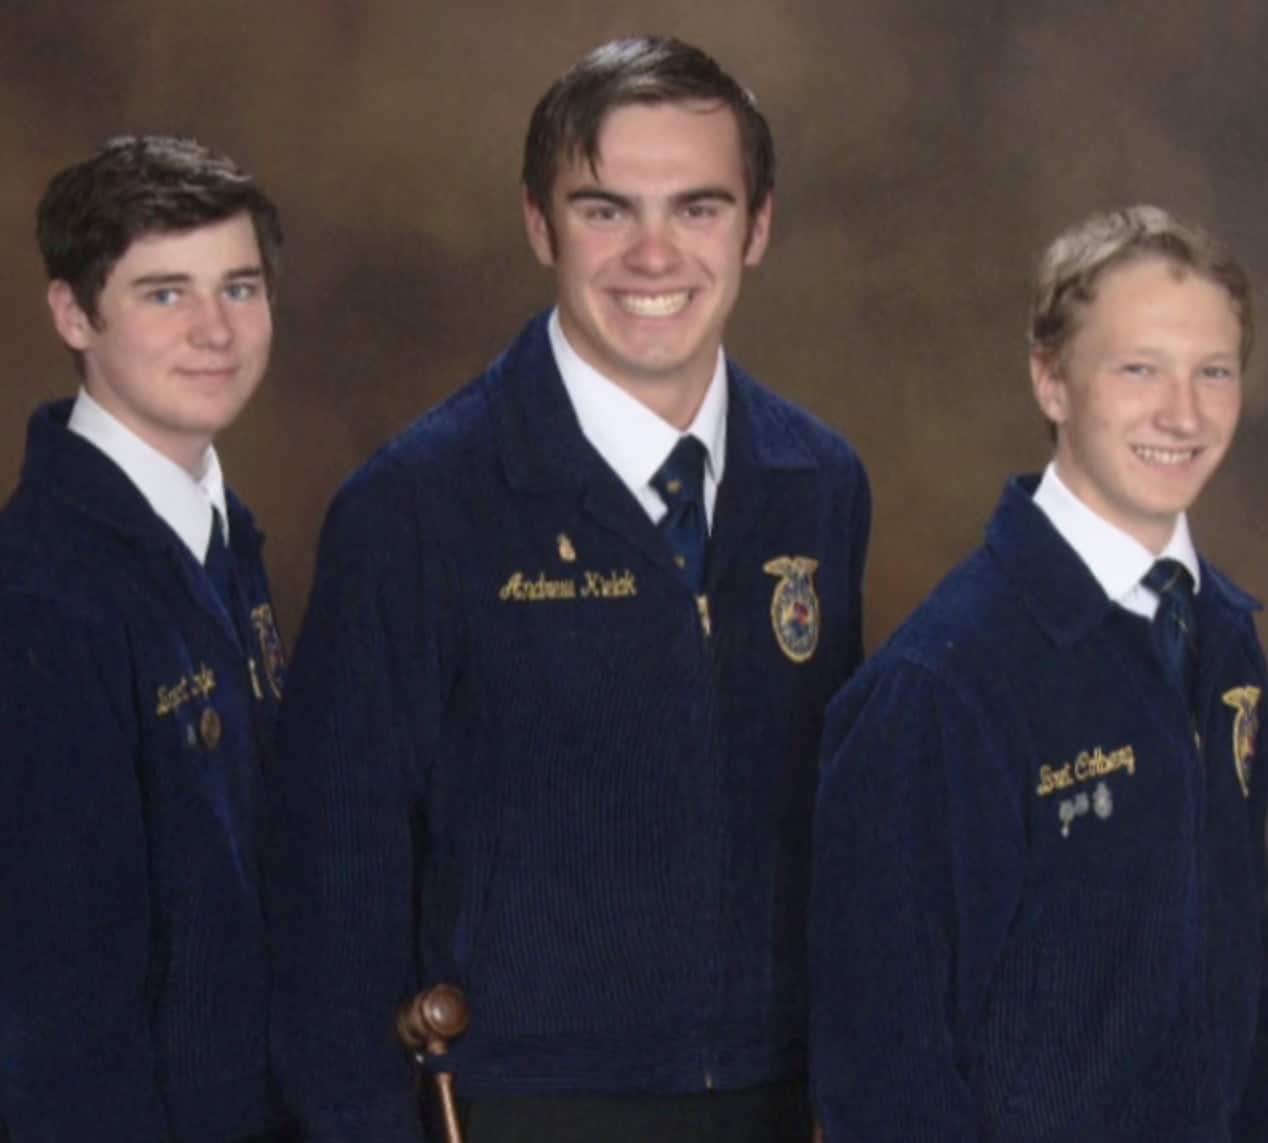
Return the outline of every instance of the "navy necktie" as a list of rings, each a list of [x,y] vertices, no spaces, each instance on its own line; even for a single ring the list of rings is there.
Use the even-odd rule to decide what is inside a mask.
[[[699,595],[703,589],[708,532],[703,490],[703,482],[706,451],[704,446],[695,436],[687,435],[680,438],[667,459],[652,477],[652,485],[665,502],[668,509],[659,526],[692,592]]]
[[[1196,691],[1198,652],[1196,620],[1193,598],[1193,580],[1185,567],[1171,558],[1156,561],[1141,582],[1158,596],[1158,607],[1152,626],[1155,649],[1170,678],[1183,695],[1191,712],[1196,711]]]
[[[212,527],[204,562],[204,568],[226,610],[232,618],[235,613],[235,579],[232,556],[225,543],[222,518],[218,510],[213,508]]]

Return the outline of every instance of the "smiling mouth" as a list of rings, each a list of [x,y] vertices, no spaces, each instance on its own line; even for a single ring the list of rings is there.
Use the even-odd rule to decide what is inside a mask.
[[[183,375],[196,378],[207,378],[212,379],[233,377],[237,371],[237,366],[225,366],[205,367],[201,368],[191,367],[186,367],[179,370]]]
[[[1201,450],[1197,447],[1183,448],[1167,448],[1143,446],[1133,446],[1132,451],[1140,459],[1149,464],[1167,467],[1183,465],[1195,459]]]
[[[655,294],[620,293],[616,295],[617,303],[624,312],[640,317],[667,317],[676,315],[684,309],[692,297],[692,291],[688,290],[677,291]]]

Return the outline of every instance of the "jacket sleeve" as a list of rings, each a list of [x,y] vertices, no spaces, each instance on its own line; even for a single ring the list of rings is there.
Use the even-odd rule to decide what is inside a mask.
[[[415,960],[415,858],[413,830],[422,801],[422,775],[443,702],[439,645],[429,618],[441,608],[434,566],[424,566],[417,517],[404,482],[355,480],[337,498],[323,530],[313,591],[289,673],[281,717],[278,760],[268,781],[270,832],[265,856],[265,897],[275,967],[271,1031],[273,1061],[284,1099],[310,1141],[398,1143],[421,1138],[410,1063],[394,1032],[395,1009],[418,988]]]
[[[891,661],[866,667],[830,708],[815,825],[815,852],[810,923],[812,1080],[816,1106],[829,1143],[977,1143],[980,1128],[974,1098],[965,1078],[963,1027],[989,973],[993,933],[1001,936],[1015,903],[1023,833],[997,752],[993,753],[979,713],[921,666]]]
[[[1258,1028],[1247,1085],[1234,1125],[1233,1138],[1237,1143],[1268,1143],[1268,919],[1263,922],[1264,957],[1261,969]]]
[[[1261,876],[1261,890],[1264,895],[1264,914],[1261,920],[1263,950],[1260,965],[1260,987],[1257,1032],[1248,1079],[1232,1134],[1237,1143],[1268,1143],[1268,820],[1268,737],[1263,728],[1268,693],[1261,690],[1258,711],[1260,723],[1253,766],[1250,809],[1251,813],[1252,836],[1261,848],[1257,855]],[[1263,660],[1255,647],[1262,678]]]
[[[847,645],[849,657],[844,678],[849,679],[862,664],[864,647],[863,640],[863,583],[870,538],[872,515],[872,504],[869,480],[861,462],[854,460],[848,483],[851,493],[851,504],[847,519],[851,520],[850,531],[849,599],[848,611],[851,627]]]
[[[114,622],[78,611],[70,602],[12,590],[0,595],[0,934],[0,1122],[12,1143],[56,1143],[98,1138],[160,1143],[168,1139],[148,1025],[148,975],[158,972],[151,933],[143,801],[137,775],[138,738],[126,636]]]

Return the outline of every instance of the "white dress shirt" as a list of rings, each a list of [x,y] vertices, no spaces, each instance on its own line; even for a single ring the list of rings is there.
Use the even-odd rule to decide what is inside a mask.
[[[105,409],[81,387],[72,409],[67,428],[98,448],[126,474],[160,518],[171,527],[200,564],[204,562],[210,538],[214,509],[221,514],[224,542],[228,544],[228,516],[222,470],[214,447],[209,446],[203,455],[200,476],[196,479],[181,466],[152,447]]]
[[[581,359],[565,338],[556,308],[549,319],[548,333],[555,360],[584,435],[644,508],[654,524],[659,522],[668,509],[650,481],[684,433]],[[724,355],[720,349],[714,373],[704,398],[686,433],[695,436],[705,447],[704,497],[707,519],[711,529],[718,488],[724,473],[728,398]]]
[[[1087,566],[1111,600],[1128,610],[1152,620],[1158,607],[1157,596],[1139,582],[1159,558],[1171,558],[1181,563],[1193,578],[1195,594],[1200,587],[1200,567],[1185,515],[1179,515],[1173,534],[1161,553],[1155,554],[1134,538],[1096,513],[1077,497],[1059,477],[1054,463],[1049,463],[1034,496],[1034,501]]]

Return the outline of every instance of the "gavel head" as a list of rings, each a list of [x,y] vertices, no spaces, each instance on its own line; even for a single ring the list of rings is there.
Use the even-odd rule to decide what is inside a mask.
[[[399,1037],[408,1049],[414,1052],[424,1051],[433,1056],[445,1054],[449,1043],[465,1031],[469,1023],[469,1009],[463,992],[453,984],[440,983],[401,1006],[397,1016],[397,1029]]]

